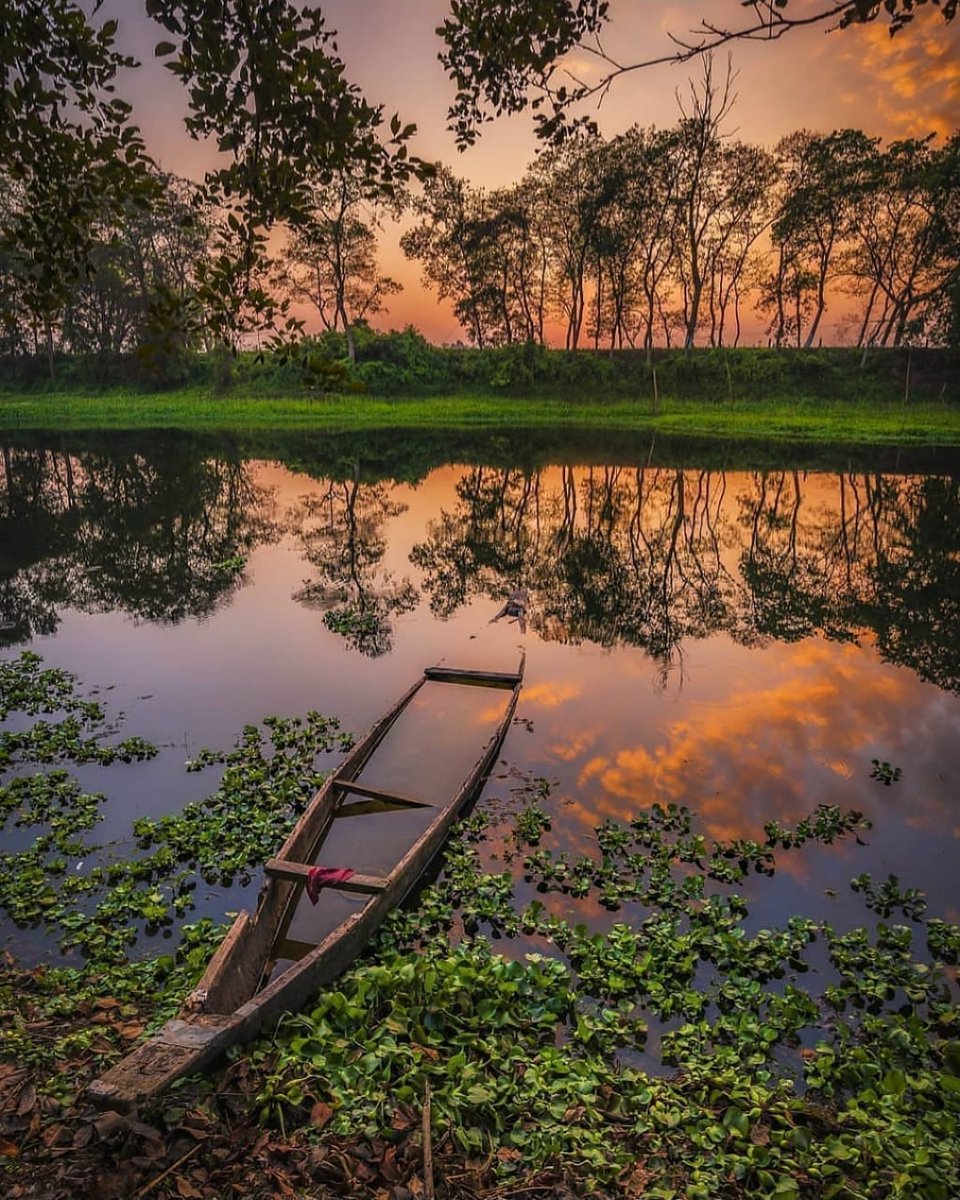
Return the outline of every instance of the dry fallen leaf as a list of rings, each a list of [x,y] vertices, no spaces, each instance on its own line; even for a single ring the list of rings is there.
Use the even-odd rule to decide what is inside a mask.
[[[19,1152],[18,1147],[13,1143],[5,1139],[0,1138],[0,1157],[10,1158],[17,1157]]]
[[[411,1043],[411,1050],[418,1051],[427,1057],[431,1061],[437,1061],[439,1058],[439,1052],[434,1048],[421,1045],[417,1043]]]
[[[18,1101],[17,1108],[17,1115],[22,1117],[30,1113],[36,1105],[37,1096],[35,1087],[28,1082],[21,1090]]]
[[[381,1174],[386,1181],[393,1183],[398,1182],[400,1178],[400,1174],[396,1162],[396,1148],[390,1145],[385,1151],[380,1162],[380,1168]]]
[[[311,1107],[310,1118],[311,1122],[318,1130],[324,1128],[329,1122],[333,1115],[333,1110],[331,1106],[323,1102],[317,1102]]]
[[[84,1124],[76,1132],[72,1140],[72,1147],[75,1149],[81,1149],[89,1144],[92,1138],[94,1130],[92,1124]]]
[[[41,1142],[48,1149],[57,1144],[61,1137],[66,1131],[65,1125],[59,1124],[55,1124],[46,1128],[41,1135]]]

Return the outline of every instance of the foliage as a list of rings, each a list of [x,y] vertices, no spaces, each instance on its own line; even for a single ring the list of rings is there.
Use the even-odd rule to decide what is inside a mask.
[[[193,202],[210,235],[209,252],[195,257],[181,247],[189,288],[160,279],[149,295],[140,278],[137,315],[148,369],[163,382],[176,378],[182,347],[201,341],[234,349],[252,331],[294,334],[300,327],[269,289],[267,235],[280,224],[304,227],[318,206],[310,188],[328,186],[338,172],[348,172],[366,196],[393,196],[405,181],[428,170],[408,149],[416,126],[389,120],[349,82],[320,8],[285,2],[265,6],[234,0],[214,11],[199,0],[147,0],[146,11],[174,41],[160,41],[155,49],[187,89],[190,110],[185,123],[191,137],[212,140],[227,162],[210,171]],[[97,307],[111,328],[94,330],[102,355],[129,338],[130,297],[124,276],[131,266],[124,252],[138,227],[164,210],[164,181],[151,171],[128,103],[113,95],[117,74],[138,65],[115,50],[118,20],[96,25],[73,0],[7,0],[0,13],[5,34],[0,52],[3,89],[0,164],[6,195],[0,209],[0,312],[11,349],[44,348],[52,376],[58,324],[63,320],[62,341],[75,346],[90,338],[92,313]]]
[[[193,908],[196,877],[226,886],[239,876],[249,881],[251,869],[274,852],[324,778],[315,765],[319,756],[352,744],[337,722],[312,711],[304,718],[266,717],[262,729],[247,727],[236,749],[225,754],[204,750],[187,767],[196,772],[217,764],[225,769],[218,789],[203,801],[189,804],[180,814],[134,821],[132,831],[144,854],[119,857],[84,836],[98,824],[105,794],[85,794],[78,781],[62,768],[8,778],[0,788],[0,825],[38,831],[27,848],[0,854],[0,904],[18,925],[45,928],[57,937],[62,950],[79,949],[96,967],[122,964],[141,933],[168,929]],[[0,730],[0,766],[7,771],[34,763],[62,762],[107,764],[152,758],[157,749],[136,737],[114,745],[102,744],[105,716],[100,704],[77,697],[73,676],[59,670],[42,670],[40,657],[28,652],[4,664],[0,676],[0,713],[67,712],[56,724],[41,719],[26,731]]]
[[[735,895],[702,892],[704,880],[683,870],[684,862],[725,863],[764,849],[703,841],[685,809],[655,807],[626,827],[608,821],[596,831],[600,857],[565,863],[563,885],[579,895],[643,903],[648,914],[597,933],[569,924],[536,901],[518,913],[502,877],[484,872],[482,843],[502,837],[488,812],[469,819],[449,846],[442,878],[422,892],[414,909],[392,916],[373,956],[352,970],[307,1013],[288,1019],[276,1040],[260,1048],[262,1113],[289,1129],[318,1111],[334,1134],[399,1139],[429,1084],[435,1129],[449,1128],[461,1153],[494,1161],[502,1179],[560,1163],[587,1187],[617,1182],[628,1192],[640,1162],[645,1196],[846,1195],[947,1197],[955,1186],[960,1114],[954,1041],[957,1009],[939,967],[911,961],[909,929],[879,925],[874,945],[865,928],[842,934],[804,918],[746,936],[747,905]],[[812,837],[828,842],[859,825],[860,816],[823,808],[792,830],[773,829],[766,845],[799,846]],[[797,982],[818,937],[823,936],[840,982],[827,986],[824,998],[845,1016],[824,1021],[814,993]],[[667,1023],[661,1055],[681,1071],[668,1079],[631,1064],[647,1043],[648,1023]],[[534,953],[521,963],[495,956],[480,930],[549,944],[550,958]],[[555,878],[555,856],[539,854],[525,860],[541,879]],[[928,935],[940,954],[958,934],[931,920]],[[505,838],[525,841],[530,815],[520,809]],[[443,936],[460,928],[475,931],[458,945]]]
[[[320,8],[282,2],[266,6],[233,0],[213,11],[201,0],[148,0],[147,11],[176,40],[157,43],[156,55],[173,59],[167,65],[189,91],[191,110],[185,125],[193,138],[214,140],[219,151],[229,156],[227,165],[207,173],[204,198],[224,213],[212,262],[200,270],[199,290],[205,322],[232,349],[248,329],[274,330],[283,319],[287,335],[300,327],[267,290],[265,277],[267,235],[279,222],[300,226],[314,210],[311,183],[327,184],[347,166],[370,192],[389,192],[422,169],[420,160],[409,155],[408,143],[416,128],[393,117],[387,137],[381,141],[382,107],[370,105],[348,80]]]
[[[376,233],[381,217],[378,194],[353,162],[341,167],[330,180],[321,182],[312,190],[310,216],[296,227],[279,261],[278,281],[293,297],[312,303],[325,330],[343,330],[351,363],[356,359],[354,325],[386,309],[385,298],[402,290],[398,282],[380,273],[376,261]],[[404,204],[404,193],[394,191],[389,209],[397,216]]]
[[[732,137],[727,127],[735,104],[733,73],[720,80],[707,60],[702,81],[679,98],[679,121],[667,130],[631,128],[611,140],[582,135],[545,150],[514,186],[487,192],[440,167],[413,204],[420,219],[400,240],[406,255],[421,262],[424,281],[449,301],[468,339],[479,347],[544,344],[550,320],[561,324],[565,349],[576,349],[590,339],[595,350],[643,347],[650,357],[653,344],[739,346],[748,295],[766,319],[770,345],[812,348],[825,335],[825,315],[840,295],[855,296],[858,308],[833,324],[831,338],[867,347],[950,343],[952,293],[958,278],[960,134],[935,147],[932,138],[894,141],[887,144],[851,128],[820,136],[800,130],[782,139],[775,154]]]
[[[535,778],[518,787],[508,802],[463,821],[447,848],[442,875],[388,919],[368,954],[312,1005],[235,1062],[218,1100],[233,1129],[258,1119],[280,1124],[283,1144],[303,1145],[318,1126],[327,1145],[367,1146],[367,1181],[412,1182],[423,1098],[429,1085],[434,1137],[447,1133],[460,1160],[485,1161],[501,1187],[528,1186],[538,1171],[562,1169],[572,1185],[661,1198],[851,1196],[948,1200],[960,1184],[960,1048],[955,987],[942,967],[960,955],[960,929],[939,918],[922,921],[923,896],[892,878],[877,888],[865,873],[852,882],[881,916],[900,906],[926,935],[928,957],[915,948],[913,929],[885,922],[845,930],[796,914],[781,926],[759,927],[731,885],[775,871],[778,858],[860,832],[863,816],[822,805],[794,826],[767,825],[764,840],[708,840],[685,807],[652,805],[629,822],[603,821],[588,852],[572,857],[540,844],[551,833],[550,781]],[[35,1128],[57,1146],[81,1083],[176,1006],[222,932],[202,921],[187,928],[175,954],[126,964],[115,942],[84,938],[87,968],[0,974],[0,1004],[6,1016],[0,1050],[29,1072],[45,1102]],[[305,720],[265,719],[263,732],[250,726],[230,754],[201,753],[191,768],[225,767],[219,790],[179,816],[137,825],[152,852],[116,874],[87,924],[121,926],[145,900],[162,922],[167,886],[187,860],[213,881],[266,857],[317,780],[315,757],[343,739],[333,723],[312,714]],[[100,802],[59,769],[9,782],[1,811],[43,828],[37,843],[55,847],[92,827]],[[2,666],[4,714],[75,713],[94,719],[70,677],[27,656]],[[491,850],[508,847],[541,897],[518,907],[511,871],[491,870]],[[194,1092],[188,1084],[153,1118],[176,1129]],[[593,928],[570,919],[584,901],[586,910],[617,909],[623,916]],[[70,937],[77,924],[55,901],[44,919]],[[34,1112],[32,1093],[19,1091],[9,1130]],[[489,936],[524,939],[508,958],[494,952]],[[196,1128],[214,1132],[210,1109]],[[173,1179],[178,1195],[193,1184]]]
[[[476,142],[482,124],[498,116],[532,109],[539,138],[559,142],[591,121],[583,116],[571,119],[571,113],[591,97],[600,102],[620,75],[664,63],[683,63],[707,54],[718,47],[740,40],[776,40],[795,29],[824,21],[842,28],[886,17],[893,35],[911,24],[918,9],[932,2],[948,23],[957,16],[957,0],[843,0],[816,6],[816,13],[795,13],[801,6],[788,0],[745,0],[742,6],[752,13],[745,23],[723,26],[705,17],[697,30],[670,33],[672,48],[666,54],[638,62],[625,61],[622,53],[616,61],[606,53],[601,37],[611,16],[606,0],[499,0],[494,4],[476,0],[453,0],[451,12],[438,31],[445,45],[439,58],[458,91],[447,116],[461,148]],[[592,82],[572,81],[563,69],[563,57],[580,45],[590,52],[597,67]]]
[[[888,787],[902,778],[902,771],[900,767],[895,767],[889,762],[876,759],[872,759],[871,777],[876,779]]]
[[[119,22],[110,19],[97,28],[90,25],[82,8],[71,0],[4,0],[0,13],[0,182],[13,202],[0,207],[0,255],[15,298],[13,305],[5,295],[1,313],[8,328],[19,321],[21,308],[42,332],[49,372],[53,373],[54,329],[69,298],[88,268],[96,245],[99,222],[132,206],[148,206],[156,190],[146,170],[145,150],[137,127],[130,123],[131,106],[113,93],[118,73],[136,64],[114,47]]]

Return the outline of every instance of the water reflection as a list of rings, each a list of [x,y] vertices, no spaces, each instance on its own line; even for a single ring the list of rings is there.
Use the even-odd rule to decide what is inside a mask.
[[[386,522],[406,511],[406,506],[393,500],[386,483],[361,483],[359,462],[354,464],[351,476],[347,480],[323,479],[321,490],[303,497],[286,515],[287,527],[300,539],[306,559],[317,573],[294,597],[322,611],[327,628],[344,636],[348,644],[367,656],[377,657],[390,651],[393,641],[393,618],[416,607],[420,594],[407,577],[397,580],[381,566],[387,546],[384,530]]]
[[[475,465],[451,465],[432,442],[369,447],[336,439],[260,447],[258,460],[234,444],[133,435],[116,441],[0,441],[0,637],[9,650],[34,640],[43,655],[92,684],[116,684],[115,705],[131,714],[127,728],[166,747],[154,762],[140,767],[125,803],[107,809],[103,834],[122,845],[134,816],[175,810],[206,784],[181,768],[201,744],[227,747],[246,722],[315,708],[341,716],[347,729],[365,729],[431,660],[515,658],[519,627],[490,621],[513,591],[527,592],[527,668],[519,715],[503,751],[510,770],[551,779],[552,846],[590,850],[593,827],[607,815],[621,821],[655,801],[688,804],[709,837],[758,837],[768,819],[791,824],[821,802],[862,809],[877,822],[869,848],[849,844],[788,858],[775,884],[764,886],[765,920],[827,902],[827,912],[861,904],[846,885],[861,869],[926,887],[935,912],[954,904],[960,823],[953,786],[960,764],[960,494],[955,464],[902,474],[833,462],[829,469],[698,467],[627,446],[598,463],[581,442],[568,447],[477,447]],[[868,777],[872,756],[901,765],[904,780],[888,790]],[[238,907],[237,895],[204,898],[213,915]],[[484,799],[509,797],[511,780],[494,776]]]
[[[198,455],[191,446],[152,438],[144,449],[126,453],[95,451],[72,454],[65,449],[25,448],[4,444],[0,450],[0,635],[7,643],[53,632],[65,605],[86,612],[123,611],[139,619],[172,623],[210,613],[242,584],[240,560],[257,545],[276,540],[280,534],[269,492],[253,483],[249,466],[241,459]]]
[[[960,686],[960,641],[953,636],[960,613],[960,494],[956,478],[855,475],[812,476],[796,471],[733,473],[641,467],[524,472],[477,467],[464,473],[456,488],[457,504],[441,511],[410,556],[422,570],[432,612],[447,618],[475,594],[495,599],[520,586],[530,592],[529,618],[538,636],[551,641],[639,645],[660,662],[663,673],[681,664],[684,643],[724,631],[743,645],[760,645],[771,639],[793,641],[815,634],[846,641],[871,630],[883,658],[912,667],[922,677],[954,691]]]
[[[124,611],[142,620],[170,622],[209,614],[245,583],[241,561],[254,549],[288,535],[297,542],[308,570],[294,598],[323,612],[325,625],[366,656],[380,657],[393,647],[395,621],[418,606],[421,586],[434,616],[446,620],[478,596],[496,604],[522,588],[533,633],[547,642],[642,646],[667,672],[682,667],[684,645],[723,632],[746,647],[819,635],[843,642],[871,633],[880,655],[949,690],[960,686],[960,481],[956,476],[693,470],[650,465],[519,469],[478,466],[459,470],[452,502],[439,486],[436,510],[415,539],[402,572],[387,566],[388,528],[409,509],[397,485],[373,475],[359,461],[307,464],[314,486],[283,506],[238,452],[214,454],[188,442],[153,437],[135,449],[0,446],[0,626],[7,643],[52,632],[65,605],[87,612]]]

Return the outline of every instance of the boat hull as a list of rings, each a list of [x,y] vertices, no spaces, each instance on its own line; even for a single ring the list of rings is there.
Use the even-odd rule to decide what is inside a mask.
[[[89,1096],[99,1107],[130,1113],[179,1078],[210,1066],[231,1046],[253,1039],[265,1026],[274,1025],[284,1013],[301,1009],[318,990],[333,981],[354,961],[390,911],[400,905],[431,865],[462,809],[476,796],[492,767],[513,717],[524,671],[522,658],[518,672],[509,674],[430,668],[352,750],[338,771],[320,788],[275,860],[268,864],[268,875],[255,916],[240,912],[178,1018],[172,1020],[89,1087]],[[380,791],[353,782],[424,682],[435,681],[510,689],[510,696],[494,730],[457,791],[436,809],[430,822],[384,878],[350,889],[371,891],[369,899],[285,971],[261,988],[267,965],[303,886],[289,875],[303,874],[347,794]],[[403,797],[403,803],[420,804],[416,799]]]

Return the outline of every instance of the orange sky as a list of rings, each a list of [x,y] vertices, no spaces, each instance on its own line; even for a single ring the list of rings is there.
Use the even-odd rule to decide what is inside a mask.
[[[733,49],[739,99],[732,125],[741,139],[772,146],[782,135],[802,127],[823,131],[853,126],[888,139],[907,135],[946,134],[960,125],[960,19],[946,27],[935,10],[926,5],[910,28],[891,40],[884,22],[829,34],[822,26],[796,32],[775,43],[739,43]],[[363,88],[369,100],[418,124],[417,154],[446,162],[478,185],[501,186],[517,180],[537,150],[529,119],[524,116],[488,125],[478,146],[459,156],[444,125],[452,89],[436,57],[440,45],[434,30],[448,10],[447,0],[326,0],[323,8],[347,66],[349,78]],[[106,0],[100,15],[120,20],[120,42],[145,64],[126,89],[151,151],[166,169],[197,177],[214,158],[208,147],[191,143],[183,131],[184,97],[179,84],[153,59],[152,47],[160,35],[137,0]],[[680,0],[663,4],[610,0],[611,21],[603,42],[611,55],[624,63],[669,52],[668,31],[684,34],[706,13],[717,25],[744,20],[740,0]],[[697,69],[694,64],[684,67],[657,67],[621,78],[598,113],[602,131],[609,136],[635,124],[666,126],[676,121],[676,92]],[[383,237],[383,268],[405,286],[378,324],[398,327],[412,322],[435,341],[455,340],[461,334],[449,308],[420,286],[418,267],[405,261],[398,247],[399,230],[390,228]],[[578,74],[584,78],[594,67],[585,54],[571,56]],[[792,0],[791,11],[821,9],[824,0]]]

